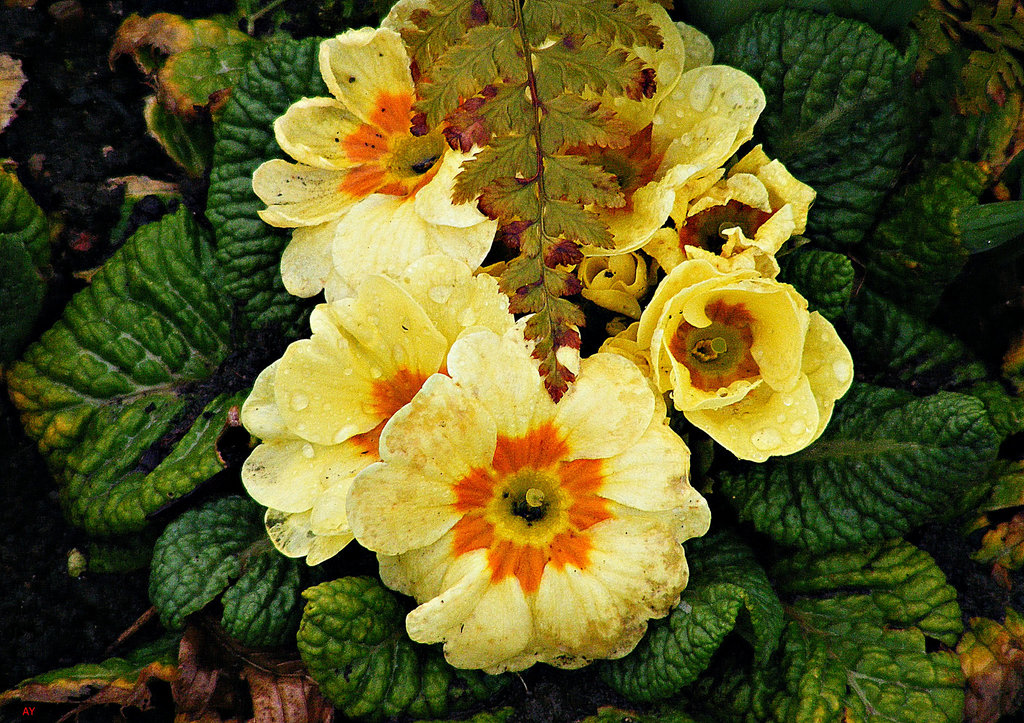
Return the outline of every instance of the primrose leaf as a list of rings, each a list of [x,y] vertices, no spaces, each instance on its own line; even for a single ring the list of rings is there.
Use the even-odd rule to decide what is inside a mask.
[[[6,363],[18,355],[30,333],[41,308],[46,286],[42,271],[50,262],[49,225],[42,211],[31,198],[13,173],[0,172],[0,270],[0,364]]]
[[[601,664],[601,675],[614,689],[633,701],[648,702],[673,696],[702,673],[727,635],[736,629],[752,643],[756,660],[763,665],[777,647],[783,624],[783,608],[765,573],[746,546],[729,535],[720,533],[687,543],[687,554],[691,567],[690,579],[679,604],[667,617],[650,623],[648,633],[633,652],[624,658]]]
[[[811,248],[800,248],[779,259],[781,270],[779,280],[792,284],[808,301],[811,311],[818,311],[831,322],[835,322],[842,314],[851,299],[854,284],[855,272],[851,261],[844,254]]]
[[[177,678],[177,655],[180,636],[167,635],[151,644],[142,647],[123,657],[113,657],[98,663],[85,663],[51,671],[29,678],[10,690],[0,692],[0,707],[13,701],[49,703],[77,703],[84,707],[113,704],[145,710],[150,708],[151,691],[148,684],[157,680],[170,682]]]
[[[868,290],[861,290],[848,312],[852,352],[859,375],[876,383],[897,386],[911,386],[916,390],[932,391],[943,388],[953,389],[988,377],[984,365],[964,343],[952,335],[911,314],[894,303]]]
[[[933,310],[946,286],[956,277],[966,262],[968,254],[961,241],[958,215],[963,210],[976,207],[987,176],[977,165],[963,161],[956,161],[938,166],[903,188],[885,204],[881,211],[883,218],[858,251],[858,257],[865,266],[867,285],[893,299],[915,313],[926,316]]]
[[[206,173],[212,161],[213,141],[212,127],[206,123],[187,121],[169,111],[157,101],[156,96],[148,96],[144,104],[144,115],[148,132],[161,146],[170,158],[194,178],[200,178]]]
[[[224,290],[241,305],[243,319],[252,326],[281,325],[286,332],[300,333],[312,303],[292,296],[285,291],[279,273],[280,256],[289,240],[290,230],[267,226],[256,213],[265,207],[252,190],[252,174],[263,161],[284,156],[274,137],[273,123],[299,98],[328,95],[318,67],[318,39],[311,38],[302,41],[280,40],[261,49],[249,64],[234,89],[215,128],[214,157],[206,212],[215,232],[218,260],[224,270]]]
[[[978,398],[984,403],[988,411],[990,420],[1000,435],[1004,437],[1024,431],[1024,399],[1018,395],[1011,395],[1000,382],[993,380],[986,380],[975,383],[964,391]]]
[[[186,617],[202,609],[222,594],[224,628],[242,643],[251,646],[270,646],[283,643],[295,630],[301,613],[300,590],[302,586],[299,561],[283,557],[273,549],[263,525],[263,509],[250,500],[235,496],[220,499],[185,513],[168,525],[154,547],[149,586],[149,595],[165,626],[173,630],[183,629]]]
[[[963,708],[963,674],[955,655],[948,651],[926,652],[926,637],[952,646],[962,628],[956,594],[930,556],[904,542],[898,541],[865,550],[822,557],[802,555],[780,564],[772,573],[787,592],[826,597],[801,597],[793,603],[784,635],[781,666],[783,686],[770,702],[774,720],[841,720],[855,722],[889,718],[898,720],[910,710],[917,721],[960,722]]]
[[[767,104],[758,126],[768,153],[779,158],[793,175],[816,190],[817,196],[807,234],[836,249],[859,242],[875,220],[877,210],[896,179],[911,141],[910,106],[904,101],[915,54],[912,47],[905,56],[870,27],[858,21],[804,10],[782,10],[756,16],[727,33],[715,45],[716,62],[738,67],[757,79],[765,93]]]
[[[837,406],[836,414],[820,439],[800,453],[721,473],[721,490],[743,518],[780,543],[820,552],[854,546],[902,534],[926,520],[948,517],[960,511],[966,493],[986,477],[986,471],[994,461],[1001,437],[989,421],[984,405],[975,397],[943,391],[924,398],[915,398],[905,392],[857,383]]]
[[[308,599],[297,638],[300,655],[324,694],[348,717],[370,720],[379,720],[407,714],[413,716],[446,716],[451,711],[463,709],[492,696],[509,681],[507,676],[489,676],[477,671],[453,669],[445,662],[440,650],[412,643],[405,633],[404,613],[393,594],[372,578],[345,577],[309,588],[302,594]]]
[[[149,516],[223,467],[213,448],[232,406],[225,397],[211,401],[190,433],[196,404],[188,405],[189,390],[211,376],[228,352],[230,312],[218,292],[219,281],[204,235],[184,208],[138,230],[66,307],[62,318],[11,367],[7,380],[13,402],[19,410],[26,433],[34,439],[61,487],[61,501],[68,520],[95,534],[120,534],[142,530]],[[158,468],[163,453],[178,445]]]

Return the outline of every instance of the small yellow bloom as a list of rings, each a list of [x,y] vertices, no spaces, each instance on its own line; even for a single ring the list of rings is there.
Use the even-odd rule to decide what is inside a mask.
[[[645,244],[668,219],[679,193],[688,197],[713,185],[721,176],[721,166],[752,136],[754,126],[765,105],[765,95],[755,80],[741,71],[727,66],[696,65],[710,60],[710,42],[688,26],[658,23],[664,35],[683,40],[684,54],[671,65],[686,70],[671,83],[669,92],[659,93],[639,109],[619,108],[621,117],[634,133],[625,149],[585,149],[581,151],[616,175],[627,199],[623,208],[597,209],[611,231],[614,247],[609,249],[589,248],[584,251],[592,255],[618,254],[636,250]]]
[[[365,28],[348,32],[320,44],[320,71],[333,98],[302,98],[274,123],[276,141],[297,163],[276,159],[260,165],[253,177],[254,192],[269,206],[259,214],[270,225],[295,228],[291,242],[282,254],[281,273],[286,290],[298,296],[313,296],[327,285],[329,299],[351,296],[360,279],[371,273],[400,274],[408,264],[425,255],[443,253],[476,268],[489,249],[496,226],[470,203],[455,206],[450,200],[456,174],[467,155],[450,150],[438,131],[417,138],[409,131],[415,97],[408,56],[400,36],[394,30]]]
[[[244,426],[263,441],[243,464],[242,479],[249,494],[268,509],[266,520],[268,532],[278,549],[290,557],[305,557],[311,566],[333,556],[353,538],[345,513],[345,499],[354,476],[378,458],[378,440],[388,419],[415,395],[426,378],[444,368],[448,347],[468,329],[483,328],[501,332],[514,328],[506,297],[498,291],[496,281],[488,276],[473,276],[468,266],[447,257],[435,255],[418,261],[398,280],[378,275],[365,278],[354,297],[316,306],[311,316],[312,337],[292,343],[280,360],[261,373],[241,412]]]
[[[445,656],[453,666],[496,672],[524,669],[537,661],[572,669],[595,659],[622,657],[636,646],[651,619],[663,616],[677,603],[689,575],[681,542],[706,532],[711,518],[705,501],[688,483],[689,452],[682,440],[670,430],[647,381],[631,362],[613,354],[598,354],[583,361],[576,383],[557,404],[548,396],[522,335],[482,332],[465,335],[453,345],[448,357],[449,376],[433,375],[411,402],[394,416],[380,439],[381,460],[357,476],[348,499],[348,516],[359,543],[378,553],[382,581],[421,603],[406,619],[409,637],[421,643],[444,643]]]
[[[610,337],[603,342],[599,349],[600,352],[613,353],[625,357],[634,363],[649,378],[653,376],[650,361],[649,350],[637,343],[637,334],[639,327],[639,322],[634,322],[615,335]]]
[[[733,262],[726,264],[718,263],[720,268],[756,268],[762,275],[773,277],[779,272],[773,256],[790,237],[805,230],[809,208],[815,197],[813,189],[794,178],[777,159],[771,161],[758,145],[733,166],[725,177],[699,195],[691,197],[686,193],[677,193],[672,218],[676,227],[674,231],[660,230],[644,248],[665,270],[670,270],[686,259],[707,255],[695,250],[709,251]]]
[[[646,293],[649,287],[647,267],[645,260],[635,253],[613,256],[587,257],[579,265],[577,272],[583,287],[581,296],[605,308],[638,320],[641,312],[638,300]]]
[[[649,348],[654,381],[662,391],[671,391],[674,406],[692,423],[740,458],[761,462],[771,456],[791,454],[807,446],[823,432],[837,400],[848,390],[853,378],[852,357],[830,323],[817,313],[808,313],[806,300],[791,286],[766,278],[751,269],[721,270],[704,257],[683,261],[664,278],[641,317],[636,337],[641,348]]]

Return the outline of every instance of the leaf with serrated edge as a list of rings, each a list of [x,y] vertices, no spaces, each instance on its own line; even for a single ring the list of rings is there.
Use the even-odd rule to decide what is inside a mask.
[[[1001,440],[980,401],[967,395],[945,392],[918,399],[908,393],[855,383],[822,437],[803,452],[721,474],[721,490],[745,520],[783,545],[793,545],[819,552],[850,547],[898,535],[927,520],[945,518],[956,513],[965,496],[994,461]]]
[[[463,203],[478,197],[485,187],[491,185],[501,178],[520,178],[527,179],[537,176],[537,158],[533,137],[510,135],[497,140],[483,149],[475,157],[463,162],[462,170],[457,177],[453,199],[454,203]]]
[[[177,418],[187,403],[181,395],[189,384],[207,379],[228,353],[230,310],[220,297],[218,278],[203,234],[183,207],[175,214],[140,229],[69,303],[62,318],[12,366],[8,379],[12,399],[20,411],[26,432],[34,438],[61,486],[62,505],[69,520],[96,534],[116,534],[137,531],[146,525],[147,516],[188,491],[215,471],[210,463],[182,450],[176,474],[148,476],[160,457],[152,446],[190,421]],[[208,448],[216,439],[206,436]]]
[[[283,557],[274,550],[264,531],[263,509],[250,500],[239,497],[227,497],[187,512],[167,526],[154,547],[150,576],[149,595],[166,627],[176,630],[184,627],[186,617],[202,609],[223,593],[224,608],[222,618],[225,629],[246,645],[259,646],[280,644],[294,632],[300,613],[300,592],[299,561]]]
[[[751,638],[757,660],[764,664],[777,647],[783,626],[783,608],[765,573],[746,546],[726,532],[688,542],[687,551],[691,566],[690,579],[678,606],[664,619],[652,621],[645,637],[631,654],[622,659],[601,664],[601,676],[617,691],[636,702],[648,702],[673,696],[690,683],[705,669],[727,635],[739,628],[740,616],[745,614],[750,622],[745,636]]]
[[[536,50],[534,54],[536,61],[537,92],[542,101],[547,102],[566,92],[578,94],[588,91],[639,98],[640,76],[645,64],[622,48],[611,48],[587,38],[581,43],[559,43]]]
[[[256,213],[264,207],[252,189],[252,173],[265,160],[285,157],[274,138],[273,124],[276,118],[284,114],[291,103],[305,97],[324,96],[328,94],[319,72],[317,38],[298,41],[282,39],[270,44],[255,55],[235,87],[215,128],[214,152],[207,203],[207,215],[215,232],[218,260],[224,270],[224,290],[241,305],[243,319],[252,326],[282,325],[286,332],[301,333],[311,302],[292,297],[284,290],[279,271],[281,253],[288,243],[290,230],[267,226]]]
[[[656,26],[646,16],[641,15],[634,2],[616,2],[612,0],[526,0],[523,5],[524,22],[531,31],[530,42],[543,43],[545,29],[562,30],[589,36],[596,35],[605,40],[616,40],[626,46],[639,46],[660,47],[662,39]]]
[[[0,270],[0,355],[0,364],[9,361],[18,355],[29,335],[41,309],[46,287],[41,268],[48,265],[50,259],[49,238],[49,226],[44,214],[27,193],[15,175],[0,171]]]
[[[507,676],[488,676],[476,671],[456,670],[445,664],[440,650],[412,643],[404,631],[404,612],[393,595],[376,580],[358,577],[345,577],[307,589],[303,594],[308,599],[297,638],[299,650],[312,678],[318,682],[323,693],[348,717],[375,721],[407,714],[413,716],[446,716],[449,711],[463,709],[492,695],[507,683]]]
[[[858,243],[875,221],[876,211],[897,178],[910,145],[912,127],[907,85],[916,55],[912,46],[905,55],[866,24],[832,14],[824,15],[808,10],[787,9],[755,16],[727,33],[715,43],[715,61],[741,69],[756,79],[766,93],[767,105],[758,125],[767,152],[782,161],[794,176],[816,190],[814,210],[808,220],[808,235],[829,248]]]

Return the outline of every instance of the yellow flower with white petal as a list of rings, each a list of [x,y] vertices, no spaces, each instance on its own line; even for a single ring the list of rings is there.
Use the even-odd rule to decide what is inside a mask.
[[[650,286],[646,261],[637,253],[612,256],[586,257],[578,266],[577,273],[583,287],[581,293],[583,297],[606,309],[637,319],[641,312],[638,300],[645,294]]]
[[[242,422],[251,433],[262,440],[243,465],[242,480],[249,494],[268,509],[265,520],[270,538],[286,556],[305,557],[311,566],[333,556],[352,539],[344,504],[353,477],[378,458],[378,439],[389,418],[415,395],[425,379],[443,369],[449,346],[468,329],[482,328],[504,333],[515,325],[505,296],[498,291],[496,280],[486,275],[474,276],[466,264],[437,254],[416,262],[398,280],[379,275],[367,276],[353,297],[316,306],[310,317],[312,337],[292,343],[281,359],[262,372],[242,410]]]
[[[573,669],[598,658],[619,658],[632,650],[645,632],[648,619],[664,616],[677,602],[689,574],[681,542],[706,532],[711,518],[706,502],[688,483],[689,450],[657,411],[655,394],[638,368],[626,359],[607,353],[583,359],[576,383],[557,404],[548,395],[522,336],[483,332],[464,335],[448,352],[448,376],[432,375],[410,404],[394,415],[380,438],[381,460],[357,476],[348,499],[348,518],[359,543],[378,553],[382,581],[421,603],[406,618],[409,637],[421,643],[444,643],[445,658],[457,668],[481,668],[490,673],[523,669],[538,661]]]
[[[411,132],[412,107],[416,99],[407,53],[400,36],[394,30],[365,28],[346,32],[320,44],[319,66],[332,98],[305,98],[295,103],[273,124],[278,145],[297,163],[276,159],[262,164],[253,175],[253,190],[268,207],[259,214],[270,225],[294,228],[292,239],[282,255],[281,272],[285,288],[295,296],[312,297],[327,285],[329,299],[351,296],[362,277],[372,273],[399,275],[406,266],[424,255],[442,253],[476,268],[490,248],[496,224],[478,211],[474,203],[455,205],[450,201],[456,173],[468,155],[450,150],[439,131],[416,137]]]
[[[671,217],[675,225],[674,231],[659,230],[644,249],[668,271],[686,259],[705,255],[694,250],[702,249],[736,261],[731,264],[723,264],[722,268],[745,266],[758,269],[762,275],[773,277],[779,272],[773,257],[788,239],[805,231],[809,209],[815,197],[815,191],[791,175],[780,161],[769,159],[759,144],[733,166],[724,178],[695,198],[678,192]]]
[[[791,286],[762,276],[753,269],[722,270],[705,257],[680,262],[661,282],[640,320],[637,336],[639,347],[648,348],[655,382],[661,391],[670,391],[674,406],[690,421],[739,458],[756,461],[799,451],[819,437],[830,419],[836,400],[846,393],[853,379],[852,357],[830,323],[817,312],[809,313],[806,300]]]

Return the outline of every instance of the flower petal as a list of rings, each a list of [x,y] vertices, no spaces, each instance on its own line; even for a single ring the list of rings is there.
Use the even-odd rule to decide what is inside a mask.
[[[491,220],[479,211],[474,201],[453,205],[452,200],[456,178],[464,161],[472,158],[476,153],[463,153],[447,149],[442,157],[441,162],[433,179],[417,192],[415,200],[415,208],[420,217],[432,224],[462,228],[485,224],[485,228],[478,231],[483,235],[490,228],[489,244],[498,223]],[[479,267],[479,262],[473,268]]]
[[[330,92],[343,104],[345,108],[364,123],[379,126],[403,123],[408,128],[410,117],[394,118],[389,117],[389,106],[385,105],[382,119],[380,98],[395,95],[413,96],[413,85],[408,58],[400,34],[390,29],[363,28],[348,31],[334,38],[323,41],[320,46],[319,59],[321,73]]]
[[[655,139],[666,139],[669,143],[662,166],[693,165],[709,169],[719,168],[744,143],[752,137],[754,125],[765,106],[765,95],[755,80],[741,71],[727,66],[701,66],[684,73],[670,95],[662,105],[655,119]]]
[[[283,284],[288,293],[303,298],[308,298],[316,295],[321,291],[334,270],[332,260],[332,247],[338,221],[334,220],[319,225],[296,228],[292,233],[292,237],[282,254],[280,269]]]
[[[740,401],[727,407],[682,412],[687,420],[710,435],[713,439],[739,458],[759,462],[765,461],[768,457],[795,453],[810,444],[819,434],[819,408],[806,375],[801,375],[799,384],[783,393],[764,385],[756,388]]]
[[[419,259],[406,269],[401,278],[402,284],[424,309],[440,333],[452,344],[468,329],[486,328],[499,334],[507,333],[514,325],[514,319],[508,310],[508,297],[499,290],[497,280],[485,274],[475,275],[467,264],[444,255],[436,254]]]
[[[397,461],[386,464],[378,463],[363,470],[354,480],[348,496],[347,509],[349,523],[356,538],[362,546],[385,555],[395,555],[434,543],[456,523],[460,516],[453,508],[456,497],[451,485],[447,480],[431,475],[412,465]],[[402,520],[402,524],[395,524],[395,520]]]
[[[241,407],[241,421],[248,432],[261,439],[278,438],[295,438],[288,430],[277,406],[274,388],[276,373],[279,363],[278,359],[259,374],[248,397]]]
[[[284,556],[296,558],[307,556],[316,537],[310,526],[310,512],[306,512],[295,514],[273,509],[268,509],[265,514],[264,519],[268,535],[275,546]]]
[[[555,419],[556,426],[563,431],[569,450],[566,460],[579,459],[601,459],[621,453],[637,441],[650,424],[655,408],[654,394],[639,368],[620,355],[599,353],[583,360],[578,378],[558,403]]]
[[[617,599],[596,577],[573,566],[560,569],[548,565],[543,575],[534,605],[537,634],[553,648],[562,651],[558,667],[576,667],[597,658],[609,658],[620,657],[634,647],[647,628],[646,620],[629,619],[627,612]]]
[[[489,232],[490,222],[464,228],[431,224],[418,214],[411,198],[374,194],[357,203],[339,224],[333,247],[333,262],[343,281],[353,289],[361,278],[371,274],[384,274],[397,278],[417,259],[432,254],[442,253],[465,263],[472,268],[477,268],[490,246],[493,228]]]
[[[555,406],[545,390],[536,363],[530,355],[530,349],[517,330],[503,336],[483,331],[466,335],[454,343],[448,355],[447,367],[452,378],[478,400],[491,414],[497,424],[497,434],[515,438],[522,437],[554,416]]]
[[[303,512],[312,508],[315,501],[325,489],[344,481],[350,480],[364,468],[377,460],[377,455],[354,444],[314,445],[303,440],[266,441],[256,447],[243,464],[241,475],[247,492],[260,504],[286,512]]]
[[[490,464],[494,454],[496,441],[496,427],[493,417],[467,392],[458,386],[447,376],[436,374],[429,378],[411,402],[396,412],[384,429],[380,441],[380,453],[384,461],[399,460],[431,475],[443,475],[446,479],[459,480],[474,470]]]
[[[291,430],[309,441],[320,444],[336,444],[352,436],[367,432],[383,421],[415,394],[421,381],[441,367],[448,344],[433,326],[421,307],[395,282],[380,276],[370,276],[363,281],[357,298],[319,305],[311,315],[312,338],[295,342],[286,350],[277,372],[276,393],[282,404],[282,414]]]
[[[817,401],[819,409],[819,418],[818,427],[814,439],[821,435],[830,420],[835,402],[847,392],[853,382],[853,363],[851,354],[830,323],[816,311],[810,314],[810,320],[803,354],[803,371],[808,377],[814,397]]]
[[[254,193],[269,207],[258,212],[260,218],[270,225],[281,227],[314,226],[336,219],[345,214],[353,206],[354,198],[338,191],[345,175],[337,171],[290,163],[282,159],[274,159],[261,164],[254,173],[252,182]]]
[[[313,539],[306,557],[306,561],[307,565],[312,566],[317,565],[333,557],[351,542],[353,538],[351,534],[339,535],[318,535]]]
[[[446,660],[456,668],[479,668],[490,674],[522,669],[533,663],[535,658],[522,659],[522,653],[529,646],[534,634],[533,616],[517,578],[510,577],[488,586],[471,611],[457,627],[452,627],[442,636]],[[411,638],[418,639],[413,633],[413,615],[419,608],[407,617],[407,627]],[[501,625],[495,624],[500,619]]]
[[[639,514],[618,517],[593,527],[590,531],[592,545],[589,564],[585,572],[594,576],[615,598],[626,619],[639,620],[662,617],[678,602],[680,592],[686,585],[688,578],[688,567],[675,530],[658,517]]]
[[[417,642],[430,644],[444,641],[451,632],[462,624],[472,613],[490,583],[490,574],[487,568],[486,554],[483,550],[458,557],[457,563],[459,568],[457,576],[447,575],[442,589],[433,597],[409,613],[406,619],[406,628],[410,638]]]
[[[281,148],[296,161],[317,168],[341,171],[348,169],[356,163],[347,152],[346,139],[358,130],[362,123],[334,98],[304,98],[290,105],[285,114],[277,119],[274,124],[275,137]]]
[[[661,419],[655,419],[638,441],[619,454],[605,459],[601,468],[603,479],[598,495],[633,508],[647,511],[668,510],[688,506],[695,492],[689,484],[690,452],[683,440]]]

